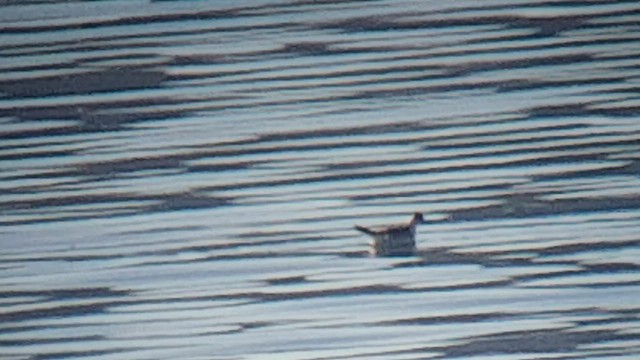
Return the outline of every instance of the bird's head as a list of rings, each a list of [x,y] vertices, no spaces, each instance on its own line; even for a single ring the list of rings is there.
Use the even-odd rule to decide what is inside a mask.
[[[415,224],[420,224],[425,223],[425,221],[422,213],[417,212],[413,214],[412,223]]]

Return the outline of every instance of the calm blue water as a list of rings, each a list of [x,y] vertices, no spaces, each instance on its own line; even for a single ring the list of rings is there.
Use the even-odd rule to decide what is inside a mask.
[[[0,8],[0,359],[445,359],[510,360],[551,359],[638,359],[640,352],[640,7],[635,1],[457,1],[285,2],[267,1],[177,1],[5,2]],[[368,238],[352,229],[355,223],[368,226],[408,221],[414,211],[424,212],[428,223],[419,229],[417,257],[377,258],[368,255]]]

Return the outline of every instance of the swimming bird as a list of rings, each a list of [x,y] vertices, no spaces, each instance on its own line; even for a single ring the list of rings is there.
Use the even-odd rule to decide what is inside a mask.
[[[415,254],[416,248],[415,243],[416,225],[424,223],[423,213],[414,213],[412,220],[407,224],[394,225],[377,228],[371,228],[355,225],[355,229],[372,237],[373,238],[372,249],[374,254],[378,256],[409,256]]]

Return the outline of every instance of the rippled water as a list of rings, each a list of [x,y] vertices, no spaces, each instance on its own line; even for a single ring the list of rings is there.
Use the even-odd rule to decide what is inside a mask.
[[[94,1],[88,2],[6,1],[0,8],[0,356],[4,359],[528,359],[635,359],[640,358],[640,6],[634,1],[358,1],[257,1]],[[351,226],[405,222],[414,211],[422,211],[429,222],[418,231],[418,257],[374,258],[368,255],[367,239]]]

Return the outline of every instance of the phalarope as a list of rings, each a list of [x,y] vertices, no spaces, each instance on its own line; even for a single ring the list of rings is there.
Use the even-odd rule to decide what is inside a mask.
[[[413,255],[416,250],[415,242],[416,226],[425,222],[422,213],[414,213],[412,220],[407,224],[394,225],[377,228],[367,228],[359,225],[355,225],[355,229],[368,235],[373,238],[372,249],[374,254],[378,256],[406,256]]]

